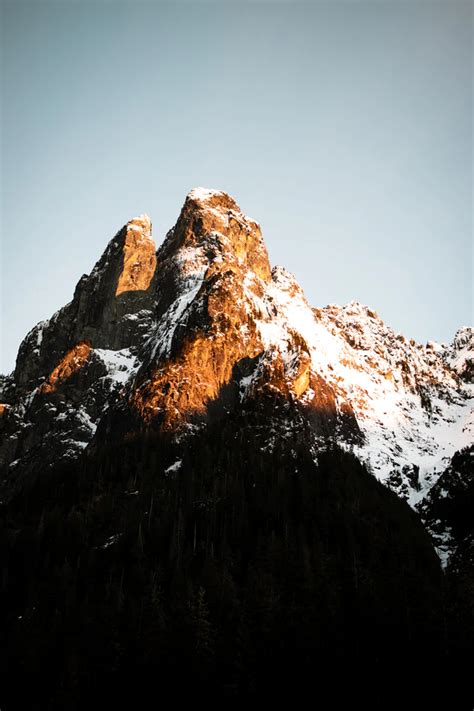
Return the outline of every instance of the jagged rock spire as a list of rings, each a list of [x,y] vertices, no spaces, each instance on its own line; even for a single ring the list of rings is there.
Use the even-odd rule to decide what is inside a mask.
[[[20,346],[14,375],[17,386],[23,389],[32,388],[48,375],[66,353],[79,342],[86,341],[93,347],[117,350],[140,344],[140,335],[150,326],[150,318],[154,303],[153,283],[156,267],[155,245],[151,235],[151,222],[147,215],[141,215],[126,224],[112,239],[89,275],[83,275],[76,286],[72,301],[53,315],[51,319],[40,323],[32,329]]]

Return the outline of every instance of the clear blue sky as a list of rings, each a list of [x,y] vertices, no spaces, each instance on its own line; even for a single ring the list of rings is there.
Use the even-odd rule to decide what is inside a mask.
[[[89,271],[117,229],[139,212],[151,214],[157,244],[175,221],[187,192],[197,184],[230,191],[245,211],[261,223],[273,264],[282,264],[295,273],[312,304],[344,303],[354,298],[374,307],[393,328],[419,340],[450,340],[458,326],[472,324],[472,3],[452,0],[317,2],[173,2],[22,2],[2,2],[2,319],[2,372],[12,369],[19,343],[30,327],[70,300],[78,277]]]

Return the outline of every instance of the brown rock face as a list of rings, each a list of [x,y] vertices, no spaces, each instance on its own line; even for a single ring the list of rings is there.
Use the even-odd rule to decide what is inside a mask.
[[[123,267],[119,277],[115,293],[116,297],[125,292],[136,291],[145,291],[149,288],[156,269],[156,260],[155,245],[151,237],[151,224],[148,216],[140,216],[127,224],[123,250]]]
[[[81,370],[84,365],[87,361],[92,350],[89,342],[80,342],[69,351],[65,355],[54,369],[47,379],[40,387],[39,392],[44,393],[50,393],[55,391],[74,374]]]
[[[223,347],[222,339],[216,342],[212,342],[202,336],[198,336],[183,347],[181,354],[161,368],[152,371],[150,379],[137,389],[132,398],[132,403],[145,422],[149,422],[155,417],[160,419],[164,428],[174,428],[185,422],[205,413],[207,402],[217,399],[221,387],[228,382],[236,361],[250,354],[255,356],[256,350],[238,348],[231,350]]]
[[[312,385],[317,391],[301,408],[320,412],[317,419],[318,430],[328,429],[325,423],[330,420],[334,429],[337,414],[334,390],[311,374],[311,360],[306,342],[296,331],[290,331],[283,348],[291,351],[282,356],[278,349],[267,351],[257,323],[267,308],[264,296],[273,279],[266,250],[258,224],[243,214],[234,200],[224,193],[199,189],[189,193],[176,225],[158,253],[160,272],[157,278],[157,290],[160,295],[158,310],[161,324],[151,340],[162,345],[146,358],[129,399],[131,407],[144,424],[175,432],[187,424],[205,421],[212,406],[233,388],[234,398],[239,390],[238,382],[250,361],[254,362],[252,397],[264,396],[268,403],[277,392],[290,399],[301,399]]]
[[[189,193],[176,227],[176,234],[181,241],[180,246],[185,243],[194,244],[205,241],[207,236],[216,233],[225,237],[229,240],[231,251],[239,264],[266,282],[270,279],[271,271],[266,248],[264,244],[259,224],[242,213],[235,200],[225,193],[218,191],[209,191],[202,189],[197,189]]]
[[[334,432],[337,422],[336,394],[333,389],[311,372],[311,359],[305,339],[290,328],[281,344],[284,354],[276,347],[269,348],[263,343],[259,320],[264,318],[267,329],[274,307],[267,294],[274,280],[259,225],[243,214],[234,200],[225,193],[196,189],[188,195],[175,228],[169,234],[158,254],[160,268],[157,282],[159,326],[150,341],[160,345],[143,357],[143,365],[129,397],[129,404],[141,422],[164,430],[179,431],[187,425],[206,421],[225,397],[227,404],[232,390],[235,407],[243,396],[239,385],[241,377],[252,379],[251,398],[263,397],[271,411],[273,399],[279,394],[290,400],[301,401],[301,413],[309,413],[317,431]],[[290,284],[288,293],[294,297],[299,287]],[[250,361],[254,370],[247,372]]]
[[[252,358],[264,349],[256,329],[248,294],[261,294],[263,282],[270,279],[271,273],[267,254],[258,224],[243,215],[235,201],[223,192],[197,190],[188,196],[175,228],[169,235],[158,255],[163,276],[157,287],[164,294],[163,303],[169,303],[171,295],[186,302],[186,290],[191,282],[194,299],[181,314],[183,331],[176,327],[169,339],[169,349],[161,353],[143,369],[136,389],[131,396],[131,405],[146,423],[156,418],[165,429],[174,428],[194,417],[204,414],[208,402],[217,398],[222,387],[228,383],[237,362],[245,358]],[[174,316],[180,310],[174,306],[170,306]],[[166,342],[168,335],[165,330],[161,335]]]

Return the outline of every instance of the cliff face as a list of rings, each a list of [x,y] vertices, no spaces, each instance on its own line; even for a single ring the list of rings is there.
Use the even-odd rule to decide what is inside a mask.
[[[15,392],[19,393],[30,392],[50,374],[67,352],[82,341],[89,341],[94,348],[116,350],[138,346],[148,328],[154,303],[152,283],[156,267],[155,246],[151,236],[151,224],[148,216],[141,216],[131,221],[115,235],[90,274],[82,276],[76,287],[72,301],[53,315],[48,321],[41,322],[31,330],[20,346],[14,373]]]
[[[123,261],[115,292],[115,297],[132,292],[146,292],[149,288],[155,274],[156,266],[155,244],[151,236],[151,223],[147,215],[143,215],[128,222],[122,248],[123,256]]]
[[[220,391],[230,380],[234,366],[243,359],[254,357],[264,349],[255,324],[250,298],[246,295],[246,280],[249,276],[248,288],[251,294],[261,294],[271,274],[268,258],[258,224],[243,215],[234,201],[224,193],[200,190],[191,192],[186,201],[176,227],[171,231],[159,253],[160,273],[158,280],[158,319],[143,352],[141,367],[130,398],[130,405],[146,423],[158,419],[164,428],[176,428],[204,414],[208,402],[216,399]]]
[[[432,343],[423,346],[394,333],[374,311],[357,303],[312,309],[292,275],[279,266],[272,270],[258,223],[243,214],[236,202],[224,192],[199,188],[188,194],[177,223],[155,254],[149,217],[139,216],[117,233],[92,271],[80,279],[71,302],[46,322],[38,324],[21,343],[14,375],[3,380],[0,457],[5,493],[34,470],[80,456],[92,444],[95,449],[105,437],[138,437],[144,432],[165,432],[180,441],[232,411],[246,410],[247,404],[258,402],[270,423],[262,446],[271,450],[282,433],[302,433],[313,457],[335,442],[352,451],[379,477],[413,505],[423,500],[456,451],[474,440],[472,367],[473,331],[461,329],[450,347]],[[276,395],[287,405],[275,421],[273,402]]]
[[[90,274],[82,277],[76,287],[72,301],[53,315],[50,319],[36,325],[21,343],[14,373],[3,381],[0,400],[4,400],[4,415],[1,420],[0,465],[5,480],[15,490],[34,472],[53,466],[59,461],[77,458],[92,439],[97,423],[135,367],[135,352],[148,333],[154,308],[153,283],[156,266],[155,246],[151,236],[151,224],[148,217],[141,216],[130,222],[115,235]]]

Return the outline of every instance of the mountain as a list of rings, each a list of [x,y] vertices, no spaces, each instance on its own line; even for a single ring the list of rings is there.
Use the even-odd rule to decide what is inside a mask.
[[[392,331],[374,311],[354,301],[343,307],[311,308],[293,276],[280,267],[271,268],[258,224],[244,215],[233,199],[220,191],[197,189],[189,193],[178,221],[156,254],[148,216],[133,219],[113,238],[90,275],[81,277],[71,302],[47,321],[37,325],[21,344],[14,373],[3,383],[3,436],[0,455],[5,494],[34,469],[79,456],[85,448],[94,446],[94,434],[128,419],[129,434],[148,428],[172,431],[177,439],[189,436],[211,419],[223,393],[242,408],[247,400],[275,387],[296,409],[298,421],[285,423],[289,433],[304,425],[308,428],[307,448],[315,455],[334,441],[361,459],[378,478],[414,505],[422,501],[458,451],[474,442],[474,329],[460,329],[451,345],[420,344]],[[262,444],[269,449],[274,445],[268,431]]]
[[[442,663],[452,701],[455,672],[468,667],[470,566],[473,539],[469,513],[474,433],[474,329],[461,329],[450,346],[409,341],[385,325],[376,312],[358,303],[312,309],[293,276],[280,267],[271,268],[259,226],[224,192],[199,188],[189,192],[176,225],[156,252],[147,215],[132,220],[114,236],[91,273],[79,279],[72,301],[28,334],[20,347],[14,372],[0,381],[1,544],[5,553],[1,605],[7,678],[5,708],[29,708],[34,688],[41,708],[82,708],[92,702],[135,704],[137,690],[152,694],[154,677],[174,696],[193,692],[216,698],[276,697],[312,687],[316,669],[321,689],[337,667],[357,685],[370,667],[382,683],[401,664],[416,665],[421,676]],[[26,676],[33,684],[20,692],[14,682]],[[447,567],[443,578],[432,540]],[[454,688],[465,699],[464,680]],[[463,585],[456,572],[462,565]]]

